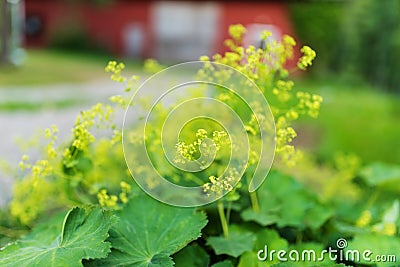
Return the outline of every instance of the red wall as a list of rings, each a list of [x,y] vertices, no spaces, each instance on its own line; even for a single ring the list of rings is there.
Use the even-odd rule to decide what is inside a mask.
[[[133,3],[125,2],[118,2],[111,5],[95,7],[86,5],[68,4],[56,1],[26,1],[26,15],[36,14],[43,18],[44,26],[42,34],[38,37],[26,37],[26,44],[31,47],[46,46],[50,38],[54,32],[63,27],[77,23],[83,25],[85,31],[89,34],[91,39],[95,41],[113,53],[118,54],[123,54],[123,40],[122,31],[125,25],[135,22],[140,23],[144,28],[144,43],[151,43],[151,34],[150,5],[145,2],[137,2]],[[147,49],[143,52],[143,56],[150,56],[151,50]]]
[[[60,25],[73,25],[74,23],[83,22],[83,26],[93,40],[113,53],[119,55],[123,54],[123,38],[122,33],[124,26],[135,21],[143,26],[144,32],[143,57],[152,57],[152,51],[153,29],[151,19],[151,7],[152,1],[136,1],[132,2],[128,1],[117,1],[110,5],[94,7],[86,5],[70,4],[61,1],[31,0],[26,0],[26,15],[38,14],[43,18],[44,24],[44,30],[40,36],[35,38],[27,37],[26,42],[28,46],[45,46],[48,42],[51,34],[58,30]],[[223,42],[228,36],[228,30],[229,25],[239,23],[245,25],[253,23],[273,24],[278,26],[284,34],[294,35],[294,31],[290,22],[287,8],[285,4],[276,2],[225,2],[221,1],[219,5],[221,17],[220,19],[219,32],[222,33],[215,41],[216,47],[216,52],[221,52],[227,49],[223,46]]]

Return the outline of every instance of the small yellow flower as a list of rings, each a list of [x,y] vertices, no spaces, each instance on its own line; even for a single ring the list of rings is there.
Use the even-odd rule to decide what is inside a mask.
[[[260,35],[260,39],[265,41],[266,40],[273,34],[269,31],[263,31]]]
[[[312,64],[312,62],[316,56],[316,54],[314,50],[313,50],[308,46],[303,46],[300,51],[303,53],[303,56],[299,59],[298,64],[297,63],[299,69],[304,70],[308,67],[306,66],[311,66]]]
[[[371,218],[372,218],[371,214],[369,210],[364,210],[361,215],[356,222],[356,226],[361,227],[365,227],[371,222]]]
[[[45,128],[45,136],[46,138],[50,138],[52,134],[51,135],[51,131],[48,127],[46,130]]]
[[[382,233],[389,236],[393,236],[395,235],[397,231],[397,227],[395,223],[385,223],[383,227]]]
[[[209,61],[209,57],[207,56],[202,56],[198,59],[201,61]]]
[[[239,41],[241,40],[243,36],[246,31],[246,28],[241,24],[234,24],[236,25],[231,25],[229,28],[229,34],[234,40]]]
[[[283,42],[286,44],[291,46],[295,46],[296,45],[296,41],[290,36],[288,35],[284,35],[283,38]]]

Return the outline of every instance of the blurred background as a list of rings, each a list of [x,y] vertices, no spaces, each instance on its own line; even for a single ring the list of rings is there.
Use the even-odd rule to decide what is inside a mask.
[[[54,123],[59,126],[61,135],[68,136],[77,112],[94,103],[106,99],[120,90],[116,84],[108,81],[108,75],[104,73],[104,67],[109,59],[123,59],[129,71],[143,76],[140,65],[145,58],[154,58],[166,64],[198,59],[202,55],[211,55],[226,51],[223,42],[228,36],[228,25],[240,23],[248,28],[244,43],[257,45],[259,33],[264,30],[271,30],[273,38],[278,39],[284,34],[295,36],[299,46],[307,44],[317,51],[317,58],[309,73],[294,75],[297,90],[310,90],[323,96],[324,103],[318,120],[303,120],[298,123],[297,145],[311,152],[319,162],[327,162],[337,153],[353,155],[359,158],[363,164],[374,162],[400,163],[400,0],[364,0],[242,1],[144,1],[121,0],[1,0],[0,25],[1,36],[0,79],[0,158],[16,166],[22,154],[17,144],[27,140],[37,129],[47,127]],[[5,170],[0,177],[0,204],[9,199],[12,180]]]

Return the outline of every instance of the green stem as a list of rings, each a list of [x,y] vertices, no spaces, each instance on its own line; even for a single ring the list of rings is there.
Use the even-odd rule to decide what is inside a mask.
[[[190,177],[191,180],[198,185],[201,186],[205,184],[205,182],[201,180],[201,179],[196,176],[194,176]]]
[[[221,225],[224,235],[226,239],[230,239],[229,238],[228,224],[225,216],[223,203],[220,200],[217,205],[218,207],[218,211],[220,219]]]
[[[255,191],[254,192],[250,192],[250,196],[252,207],[255,212],[259,212],[260,208],[259,207],[257,195]]]
[[[296,239],[296,243],[298,243],[298,244],[302,242],[303,237],[303,233],[300,231],[297,235]]]
[[[226,215],[226,220],[228,225],[229,225],[231,210],[232,205],[232,201],[229,201],[228,204]]]
[[[371,196],[368,201],[366,207],[369,208],[372,206],[377,199],[380,193],[379,191],[375,191]]]

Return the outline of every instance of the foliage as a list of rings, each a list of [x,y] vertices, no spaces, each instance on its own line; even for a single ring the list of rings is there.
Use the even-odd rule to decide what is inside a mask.
[[[182,249],[182,250],[175,254],[173,260],[175,264],[175,266],[180,267],[188,266],[199,267],[208,267],[209,265],[210,258],[206,251],[200,247],[198,246],[193,245],[189,245]]]
[[[397,127],[400,114],[400,99],[391,95],[380,92],[365,83],[361,85],[348,82],[335,76],[333,77],[325,76],[320,79],[312,78],[296,79],[296,87],[300,90],[307,89],[314,93],[321,95],[325,100],[319,114],[318,120],[303,119],[294,125],[298,132],[296,143],[297,147],[303,147],[312,152],[312,156],[318,161],[330,162],[335,157],[335,153],[355,154],[363,164],[373,163],[377,161],[398,164],[400,160],[400,150],[393,147],[400,147],[400,127]],[[361,135],[359,129],[363,129]],[[299,167],[304,164],[297,164]],[[329,167],[325,165],[323,168]]]
[[[365,1],[350,1],[343,24],[344,42],[344,48],[339,67],[347,71],[354,71],[364,79],[377,86],[392,92],[399,92],[399,87],[400,55],[399,51],[400,45],[400,32],[399,28],[400,24],[400,2],[397,0],[389,0],[381,3],[371,0]],[[350,69],[345,66],[351,66]]]
[[[195,213],[193,209],[183,209],[166,205],[146,196],[139,196],[131,199],[123,209],[123,210],[116,213],[120,219],[118,223],[111,228],[108,240],[112,245],[112,251],[106,259],[97,260],[88,265],[93,266],[125,266],[129,265],[140,266],[173,266],[173,262],[169,256],[184,247],[191,241],[197,239],[200,235],[200,230],[204,227],[207,222],[205,215],[201,213]]]
[[[105,242],[110,226],[115,223],[116,217],[112,216],[111,212],[105,212],[98,208],[86,211],[81,208],[74,208],[69,211],[65,217],[60,234],[60,230],[57,224],[53,227],[47,225],[36,228],[30,233],[22,239],[14,244],[7,246],[0,254],[1,255],[0,262],[1,266],[82,266],[82,259],[104,258],[109,252],[111,247],[109,242]]]
[[[337,45],[340,41],[340,31],[334,30],[341,27],[341,21],[345,8],[343,2],[337,1],[297,1],[289,3],[289,5],[291,16],[296,33],[302,43],[311,45],[318,55],[318,59],[315,63],[315,67],[311,68],[311,72],[317,74],[314,72],[324,73],[335,67],[337,63],[338,45]]]
[[[277,156],[274,167],[265,183],[255,192],[249,193],[247,184],[260,156],[253,152],[242,180],[226,197],[204,207],[192,208],[171,207],[149,197],[132,180],[126,166],[121,144],[122,134],[113,119],[119,108],[125,109],[129,104],[128,94],[137,87],[138,76],[123,76],[124,64],[111,61],[105,69],[111,73],[112,79],[125,85],[126,95],[111,96],[109,103],[100,103],[80,113],[72,130],[70,140],[64,143],[57,139],[57,127],[53,126],[44,130],[43,160],[32,160],[25,155],[20,164],[20,178],[16,183],[10,209],[10,223],[1,223],[9,228],[25,225],[35,229],[17,242],[0,250],[0,263],[8,264],[17,257],[22,263],[63,266],[67,262],[87,266],[174,266],[233,266],[336,266],[346,266],[340,261],[326,257],[323,262],[297,261],[281,262],[276,258],[261,261],[258,254],[267,247],[276,251],[296,249],[300,252],[313,249],[317,254],[327,248],[337,248],[337,238],[349,239],[349,249],[364,250],[367,243],[371,242],[373,253],[394,254],[392,248],[398,248],[399,211],[398,188],[390,185],[399,184],[398,167],[378,164],[361,167],[357,157],[339,156],[333,160],[334,166],[322,166],[308,157],[306,152],[295,150],[292,142],[296,136],[293,123],[302,116],[316,118],[323,99],[319,95],[295,90],[285,65],[292,56],[295,40],[285,35],[282,40],[270,40],[268,31],[261,35],[266,43],[265,49],[241,46],[241,39],[246,30],[242,25],[234,25],[229,30],[232,38],[225,43],[231,50],[223,55],[214,55],[212,61],[226,64],[244,73],[257,84],[268,101],[276,121],[276,138]],[[218,169],[223,168],[223,161],[232,143],[225,139],[227,133],[213,125],[194,123],[182,131],[176,144],[177,160],[197,159],[203,140],[213,139],[217,151],[216,162],[217,171],[207,169],[197,180],[164,165],[160,143],[160,133],[153,131],[148,135],[150,156],[171,181],[203,186],[205,195],[229,190],[224,179],[218,178]],[[251,115],[228,93],[221,91],[215,97],[233,106],[242,116],[249,140],[261,146],[256,123],[258,114]],[[62,225],[56,216],[55,222],[40,226],[38,219],[72,207]],[[316,53],[307,45],[298,63],[299,70],[310,65]],[[204,67],[198,76],[225,75],[210,68],[208,57],[201,57]],[[152,130],[162,125],[166,111],[161,108],[156,110],[158,116],[148,122]],[[156,61],[148,61],[146,71],[157,70],[161,67]],[[369,263],[354,259],[345,263],[356,266]],[[127,138],[129,142],[137,142],[134,129]],[[137,168],[145,173],[149,171],[138,164]],[[86,204],[97,206],[85,211]],[[238,173],[231,173],[237,179]],[[59,254],[51,258],[53,252]],[[293,167],[300,162],[300,167]]]
[[[44,223],[36,227],[27,235],[20,240],[5,247],[0,253],[0,265],[5,266],[29,266],[33,265],[58,266],[82,266],[82,258],[85,266],[130,266],[174,266],[169,255],[176,252],[193,240],[199,238],[201,230],[207,221],[203,213],[195,213],[193,209],[181,209],[165,205],[144,195],[131,198],[121,211],[105,211],[100,208],[89,209],[73,208],[66,215],[63,224],[60,216],[55,217],[53,221]],[[176,236],[176,231],[184,234]]]
[[[364,1],[303,1],[290,4],[292,16],[297,33],[302,41],[307,44],[312,44],[320,58],[317,63],[314,73],[325,77],[327,73],[332,72],[335,77],[342,76],[349,80],[361,80],[390,92],[399,93],[399,75],[398,77],[400,57],[399,49],[400,45],[400,32],[399,28],[400,18],[400,4],[398,0],[389,0],[382,3],[372,0]]]
[[[249,209],[245,209],[241,214],[244,221],[254,221],[264,226],[276,224],[277,226],[282,228],[288,226],[295,227],[299,229],[305,228],[318,229],[323,225],[326,220],[332,216],[332,210],[328,207],[322,205],[314,195],[304,188],[301,184],[294,180],[289,176],[285,176],[276,172],[269,174],[268,186],[263,187],[259,194],[260,199],[268,199],[268,202],[260,202],[260,212]]]
[[[254,244],[255,239],[255,235],[250,232],[241,230],[240,227],[236,227],[240,230],[232,231],[236,228],[232,228],[230,232],[229,239],[227,239],[223,236],[213,237],[208,237],[207,244],[212,247],[217,255],[224,254],[232,256],[237,257],[241,255],[247,251],[251,251]]]

